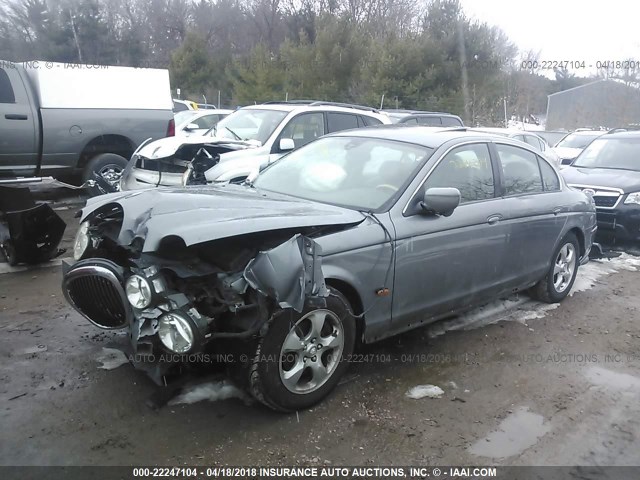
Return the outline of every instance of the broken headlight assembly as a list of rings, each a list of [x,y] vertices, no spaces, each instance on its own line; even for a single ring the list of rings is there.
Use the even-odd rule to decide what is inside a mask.
[[[194,328],[190,320],[178,312],[169,312],[160,317],[158,325],[158,336],[163,345],[172,352],[181,354],[189,352],[193,348],[195,339]]]
[[[87,249],[90,243],[89,228],[89,222],[86,221],[81,224],[74,241],[73,254],[75,260],[80,260]]]
[[[128,301],[135,309],[144,309],[150,306],[153,295],[153,291],[150,283],[146,278],[139,275],[133,275],[127,279],[125,283],[125,290]]]

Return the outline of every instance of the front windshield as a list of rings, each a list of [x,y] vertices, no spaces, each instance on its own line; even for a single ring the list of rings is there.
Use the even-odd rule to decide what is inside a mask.
[[[276,128],[286,116],[288,112],[276,110],[252,109],[242,109],[236,111],[223,119],[205,134],[214,137],[245,141],[254,140],[264,144],[272,134]]]
[[[401,142],[371,138],[351,137],[329,137],[322,138],[294,151],[265,170],[253,184],[257,188],[315,201],[361,210],[377,210],[403,188],[408,181],[414,177],[422,162],[432,154],[433,150],[427,147]]]
[[[587,135],[583,134],[569,134],[556,145],[556,147],[574,148],[578,148],[582,149],[589,145],[592,141],[600,136],[600,134],[591,134]]]
[[[604,168],[640,171],[640,138],[600,138],[592,142],[581,154],[576,160],[573,166],[587,168]]]

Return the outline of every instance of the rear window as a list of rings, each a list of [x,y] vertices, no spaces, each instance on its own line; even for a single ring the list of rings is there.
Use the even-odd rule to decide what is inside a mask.
[[[0,103],[15,103],[15,97],[13,89],[11,83],[7,74],[4,69],[0,69]]]
[[[461,120],[455,117],[442,117],[441,120],[443,126],[452,127],[464,126]]]
[[[366,127],[367,126],[373,126],[382,124],[383,123],[379,119],[363,115],[360,117]]]
[[[419,125],[430,126],[442,126],[442,122],[440,117],[426,116],[419,116],[421,117],[417,117],[417,120]]]

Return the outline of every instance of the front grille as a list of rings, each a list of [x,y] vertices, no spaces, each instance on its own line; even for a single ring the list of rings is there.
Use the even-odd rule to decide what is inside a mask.
[[[594,198],[595,203],[597,207],[603,207],[610,208],[614,206],[618,200],[619,196],[601,196],[595,195]]]
[[[117,272],[117,266],[111,262],[106,260],[94,261],[90,260],[79,262],[65,275],[63,283],[64,293],[71,305],[90,321],[100,328],[109,329],[121,328],[127,325],[129,311],[121,281],[121,277]],[[108,264],[113,264],[114,268]]]
[[[612,188],[593,186],[583,185],[569,184],[570,187],[578,189],[584,192],[589,192],[593,197],[596,207],[607,209],[611,209],[615,207],[622,194],[621,191]]]

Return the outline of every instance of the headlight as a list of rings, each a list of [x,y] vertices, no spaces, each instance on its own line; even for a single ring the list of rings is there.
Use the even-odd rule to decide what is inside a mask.
[[[174,313],[168,313],[159,318],[158,336],[165,347],[171,351],[177,353],[186,353],[194,346],[194,332],[189,321],[178,314]]]
[[[128,300],[132,306],[138,309],[144,309],[150,305],[152,298],[152,289],[148,279],[138,275],[133,275],[126,280],[125,287],[126,294]]]
[[[630,193],[627,197],[624,202],[624,204],[633,204],[640,205],[640,192],[633,192],[635,193]]]
[[[75,260],[79,260],[85,252],[89,244],[90,238],[88,234],[89,222],[83,222],[80,227],[77,233],[74,241],[73,254]]]

